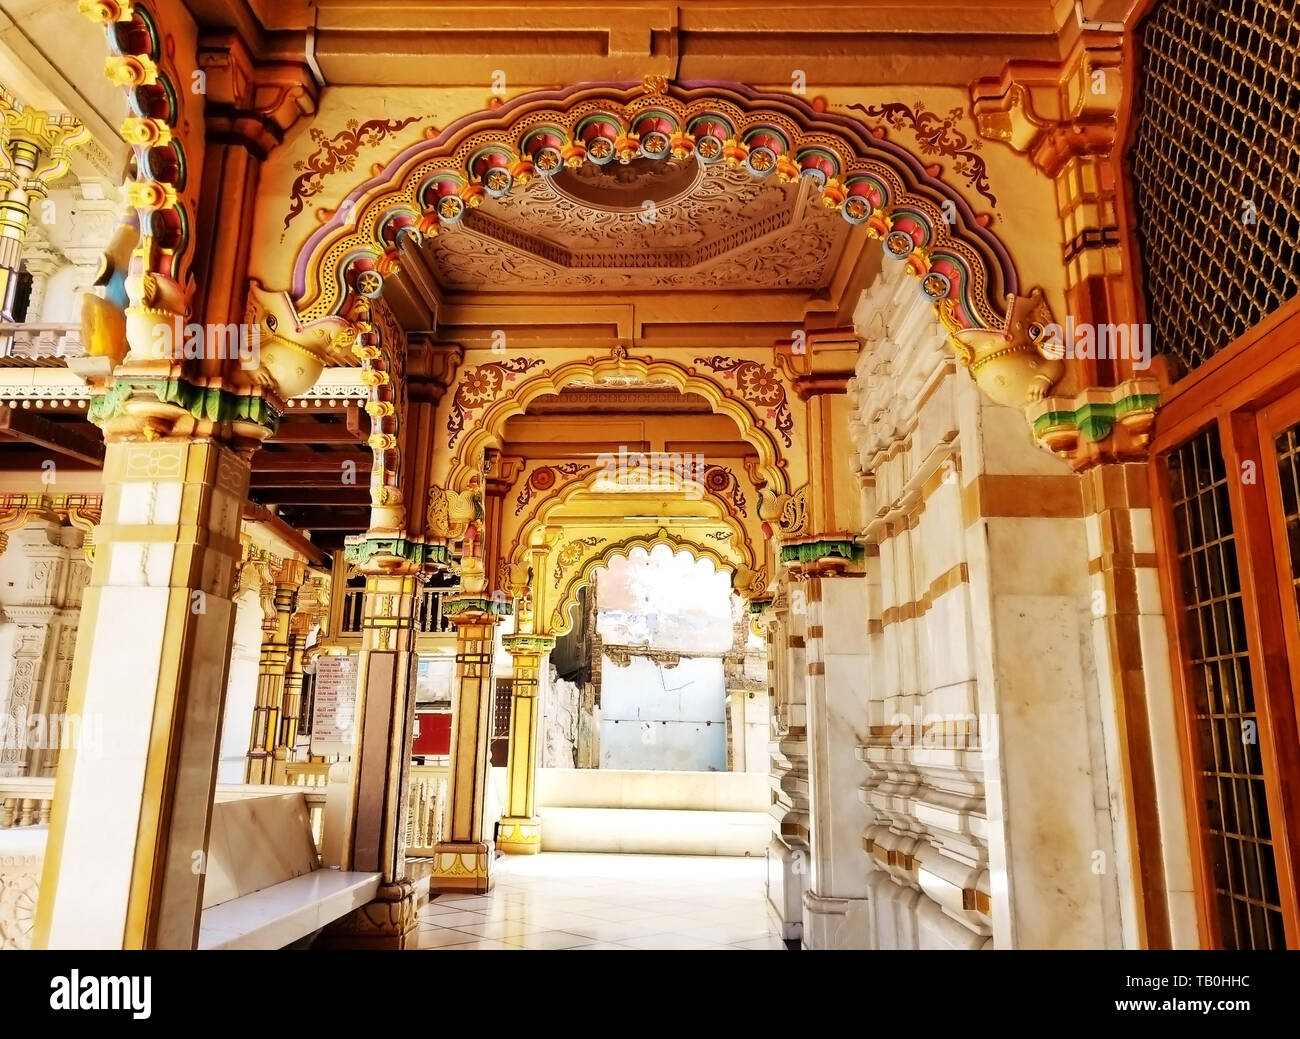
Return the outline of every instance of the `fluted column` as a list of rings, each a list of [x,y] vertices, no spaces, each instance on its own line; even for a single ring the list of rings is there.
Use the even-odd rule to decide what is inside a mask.
[[[535,812],[535,795],[539,714],[538,693],[540,671],[555,644],[555,636],[530,634],[518,634],[503,637],[503,645],[513,658],[513,685],[507,768],[507,800],[504,814],[500,821],[498,844],[505,852],[515,854],[536,854],[541,848],[541,823]]]

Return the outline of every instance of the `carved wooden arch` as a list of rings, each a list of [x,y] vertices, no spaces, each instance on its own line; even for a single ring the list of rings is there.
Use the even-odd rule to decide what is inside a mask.
[[[634,548],[643,548],[648,552],[658,545],[664,545],[673,550],[674,554],[685,551],[695,559],[707,559],[712,562],[718,572],[736,572],[742,568],[737,560],[729,558],[722,550],[704,545],[693,539],[674,534],[661,526],[656,532],[634,535],[612,544],[595,546],[567,576],[555,597],[555,604],[547,620],[548,634],[563,635],[568,633],[572,626],[572,608],[577,605],[578,590],[590,584],[592,573],[608,564],[616,556],[629,557]]]
[[[509,392],[485,406],[457,439],[444,486],[462,492],[479,473],[479,462],[486,448],[499,447],[506,420],[526,412],[529,404],[539,397],[558,394],[566,385],[594,382],[610,377],[669,384],[683,393],[695,394],[707,400],[715,413],[727,415],[734,421],[742,439],[756,449],[758,459],[755,470],[765,482],[765,490],[774,495],[789,493],[791,485],[789,466],[772,423],[756,414],[740,393],[725,385],[720,378],[676,361],[633,357],[587,358],[565,362],[550,370],[542,368],[521,377]],[[457,380],[464,380],[467,371],[459,372]]]
[[[949,330],[1004,328],[1005,295],[1018,292],[1017,277],[1007,251],[957,192],[930,174],[918,158],[891,141],[874,137],[862,123],[848,116],[817,111],[797,96],[761,93],[737,83],[689,82],[657,82],[588,85],[526,94],[498,108],[463,117],[436,135],[406,148],[373,177],[353,190],[332,217],[305,242],[295,262],[291,290],[304,323],[344,311],[348,296],[398,267],[404,238],[416,242],[456,223],[487,194],[507,194],[530,177],[551,175],[567,164],[695,154],[702,162],[742,166],[756,177],[809,178],[820,192],[823,204],[884,241],[886,255],[905,262],[922,278],[922,288]]]

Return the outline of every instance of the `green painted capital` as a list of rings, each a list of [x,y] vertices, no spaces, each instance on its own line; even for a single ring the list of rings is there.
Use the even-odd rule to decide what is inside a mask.
[[[799,563],[806,564],[825,558],[835,556],[854,562],[862,556],[862,549],[853,540],[835,539],[828,539],[790,545],[783,545],[780,550],[780,563]]]
[[[264,397],[238,394],[223,388],[198,385],[185,379],[134,377],[117,377],[109,389],[92,399],[88,412],[89,421],[99,424],[124,414],[126,403],[139,394],[148,394],[158,401],[178,406],[196,419],[222,423],[239,421],[253,423],[275,433],[282,413]]]
[[[556,637],[549,635],[526,634],[505,635],[502,640],[503,648],[512,653],[535,652],[541,653],[548,652],[555,647]]]
[[[442,601],[442,616],[453,617],[465,613],[473,612],[486,614],[496,617],[512,616],[513,608],[511,603],[503,599],[486,598],[471,594],[445,597]]]
[[[402,558],[417,566],[446,563],[450,559],[445,545],[433,545],[401,535],[384,535],[376,536],[368,533],[345,538],[345,557],[348,563],[362,568],[378,556],[389,556]]]
[[[1132,415],[1155,412],[1160,403],[1159,394],[1134,393],[1114,401],[1089,401],[1072,410],[1058,410],[1046,411],[1034,420],[1033,431],[1036,439],[1041,440],[1050,432],[1066,429],[1077,431],[1084,441],[1091,443],[1098,443],[1107,437],[1117,421]]]

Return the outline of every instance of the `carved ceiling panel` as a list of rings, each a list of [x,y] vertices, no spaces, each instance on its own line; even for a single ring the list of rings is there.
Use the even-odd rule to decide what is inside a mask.
[[[691,158],[664,162],[643,160],[600,167],[588,164],[550,179],[536,178],[505,198],[486,199],[459,224],[426,242],[424,248],[440,285],[451,291],[516,291],[663,289],[818,289],[828,284],[850,228],[836,213],[819,206],[804,181],[760,180],[720,164],[708,168]]]

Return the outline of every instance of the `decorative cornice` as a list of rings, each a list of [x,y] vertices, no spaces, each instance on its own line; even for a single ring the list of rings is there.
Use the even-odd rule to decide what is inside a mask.
[[[1074,154],[1109,153],[1115,145],[1125,77],[1120,68],[1122,39],[1115,33],[1089,32],[1082,35],[1072,51],[1059,64],[1038,62],[1009,62],[998,77],[979,80],[971,88],[973,117],[981,135],[1029,155],[1037,168],[1054,177]]]
[[[199,42],[198,65],[205,78],[206,105],[204,110],[208,139],[242,144],[262,159],[283,140],[287,132],[301,116],[315,113],[319,96],[319,87],[308,65],[296,62],[258,62],[241,36],[233,30],[205,33]]]

